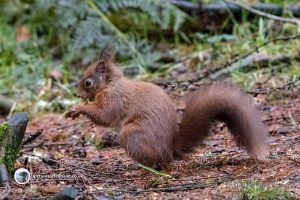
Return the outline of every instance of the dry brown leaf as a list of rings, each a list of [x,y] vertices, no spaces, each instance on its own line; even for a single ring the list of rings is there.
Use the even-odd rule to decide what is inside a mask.
[[[17,28],[16,39],[19,42],[23,42],[28,40],[29,38],[30,40],[31,35],[30,31],[28,29],[25,25],[21,25]]]

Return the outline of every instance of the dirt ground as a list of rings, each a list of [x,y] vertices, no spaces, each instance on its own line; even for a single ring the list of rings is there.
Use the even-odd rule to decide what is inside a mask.
[[[219,199],[236,199],[240,193],[239,184],[242,180],[255,180],[269,186],[278,186],[291,192],[295,198],[300,197],[300,132],[295,123],[300,122],[300,99],[298,98],[300,91],[298,86],[287,91],[278,91],[283,95],[289,94],[285,100],[273,100],[270,96],[275,94],[262,94],[255,97],[263,114],[264,123],[268,125],[269,129],[271,156],[268,162],[259,162],[250,158],[244,149],[238,148],[224,126],[220,125],[216,126],[211,136],[193,153],[187,156],[182,160],[176,160],[162,171],[171,177],[161,176],[140,167],[131,159],[118,144],[117,137],[113,134],[119,131],[97,127],[82,117],[73,121],[65,119],[63,114],[57,114],[47,113],[30,116],[30,120],[27,130],[26,137],[34,133],[39,129],[43,129],[43,133],[32,142],[22,147],[21,154],[16,164],[16,168],[25,167],[31,172],[31,181],[25,185],[21,185],[11,180],[11,199],[47,199],[61,190],[64,186],[73,185],[82,199]],[[177,104],[179,116],[184,107],[183,92],[175,89],[168,91]],[[104,134],[107,142],[103,144],[104,148],[97,150],[95,142],[99,140]],[[36,157],[47,157],[42,160]],[[48,177],[41,177],[41,175],[48,175]]]

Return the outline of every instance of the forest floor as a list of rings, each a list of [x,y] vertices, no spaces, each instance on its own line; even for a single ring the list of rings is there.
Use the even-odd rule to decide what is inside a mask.
[[[118,144],[117,130],[113,130],[97,127],[82,117],[73,121],[65,119],[63,114],[47,113],[32,115],[27,130],[26,137],[42,128],[44,132],[32,142],[22,147],[20,156],[15,168],[26,167],[31,173],[31,181],[25,185],[16,184],[15,180],[11,182],[12,199],[47,199],[60,191],[65,186],[73,185],[82,199],[196,199],[240,199],[246,195],[245,186],[247,179],[271,188],[281,188],[290,192],[294,198],[300,197],[300,129],[296,124],[300,119],[300,86],[281,89],[276,93],[284,96],[284,100],[274,100],[274,94],[264,94],[254,95],[258,106],[263,113],[263,122],[268,125],[269,129],[271,155],[268,162],[259,162],[250,158],[244,149],[238,148],[226,128],[222,124],[218,124],[211,135],[195,152],[188,155],[182,160],[177,160],[168,165],[163,171],[167,176],[157,174],[140,167],[137,163],[132,160]],[[197,86],[188,89],[172,88],[166,90],[173,98],[178,108],[179,116],[184,108],[184,96]],[[40,160],[35,156],[46,157]],[[261,88],[265,88],[269,85],[261,85]],[[43,175],[50,175],[47,177],[40,177]]]

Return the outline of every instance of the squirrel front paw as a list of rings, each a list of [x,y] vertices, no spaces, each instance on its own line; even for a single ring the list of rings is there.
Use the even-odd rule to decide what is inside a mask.
[[[74,119],[79,117],[80,115],[80,109],[77,105],[76,107],[73,107],[69,109],[65,115],[66,118],[72,118],[74,121]]]

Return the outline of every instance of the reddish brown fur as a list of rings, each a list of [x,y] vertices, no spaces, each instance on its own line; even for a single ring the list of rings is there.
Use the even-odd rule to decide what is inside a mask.
[[[175,156],[185,152],[189,152],[196,146],[206,137],[213,122],[218,121],[224,121],[227,125],[238,143],[246,148],[248,152],[260,159],[264,159],[268,152],[265,143],[266,131],[260,119],[259,115],[251,105],[248,97],[238,90],[223,84],[215,84],[204,86],[190,96],[188,101],[186,111],[179,131],[177,131],[176,109],[172,101],[164,91],[154,84],[142,82],[135,82],[127,79],[113,63],[109,54],[104,50],[104,57],[100,57],[98,64],[92,66],[87,69],[81,81],[79,89],[79,96],[86,100],[94,100],[93,103],[85,104],[81,104],[70,109],[66,115],[66,117],[76,118],[81,114],[85,115],[98,125],[110,127],[121,125],[120,139],[121,144],[129,155],[138,162],[150,166],[155,166],[171,162]],[[92,79],[93,83],[92,87],[86,89],[85,82],[87,79]]]
[[[218,82],[208,85],[204,85],[201,87],[189,97],[183,119],[178,132],[174,140],[175,148],[179,153],[192,151],[194,147],[198,145],[202,140],[206,138],[209,133],[209,130],[215,121],[220,121],[225,122],[228,128],[233,135],[238,145],[245,147],[250,154],[261,160],[264,160],[268,154],[268,150],[266,146],[267,136],[267,130],[261,121],[261,117],[259,112],[255,110],[251,104],[249,97],[237,88],[225,83]]]

